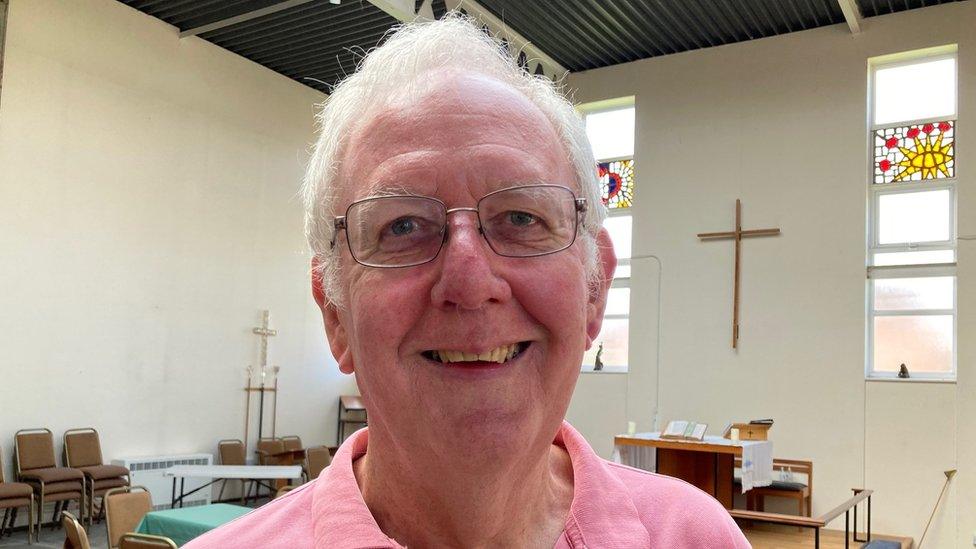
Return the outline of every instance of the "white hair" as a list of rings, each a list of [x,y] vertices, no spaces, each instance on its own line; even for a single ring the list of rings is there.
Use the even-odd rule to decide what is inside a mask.
[[[469,17],[450,12],[439,21],[405,23],[395,28],[383,45],[370,51],[360,63],[356,72],[339,83],[323,104],[317,116],[319,135],[308,165],[303,186],[305,217],[305,232],[322,281],[323,293],[331,303],[341,307],[344,296],[339,285],[338,245],[330,245],[336,238],[333,221],[336,214],[337,184],[347,138],[357,126],[368,119],[367,114],[394,101],[400,102],[411,97],[412,90],[424,80],[419,77],[431,71],[447,69],[479,74],[498,80],[521,93],[542,111],[556,131],[576,175],[578,189],[587,202],[580,238],[584,251],[589,284],[598,282],[602,276],[597,265],[596,236],[606,216],[606,209],[602,203],[594,156],[587,138],[582,118],[553,82],[543,76],[533,76],[521,67],[503,43],[485,32]]]

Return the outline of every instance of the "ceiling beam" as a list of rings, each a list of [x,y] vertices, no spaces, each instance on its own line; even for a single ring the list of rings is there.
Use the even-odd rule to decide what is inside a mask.
[[[863,18],[859,8],[855,0],[837,0],[852,34],[858,34],[861,30],[860,26]]]
[[[308,3],[315,0],[285,0],[267,7],[250,11],[234,16],[203,25],[188,29],[180,32],[179,37],[184,38],[209,32],[229,26],[298,6]]]
[[[419,11],[414,12],[415,4],[413,0],[369,0],[369,2],[384,12],[402,22],[411,22],[417,20],[424,20],[431,21],[435,19],[432,8],[432,0],[425,0],[421,6]]]
[[[507,40],[511,53],[517,57],[519,51],[526,53],[530,72],[535,73],[540,66],[547,77],[557,81],[565,76],[569,71],[559,63],[524,37],[512,29],[485,8],[473,0],[444,0],[448,10],[454,10],[461,9],[487,27],[492,34],[499,39]]]

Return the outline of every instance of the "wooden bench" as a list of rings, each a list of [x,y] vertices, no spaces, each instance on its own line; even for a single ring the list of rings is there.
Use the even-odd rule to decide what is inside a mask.
[[[797,500],[798,516],[811,517],[813,465],[811,461],[774,458],[773,462],[774,480],[770,486],[754,488],[746,493],[746,506],[748,510],[764,511],[764,501],[767,496],[791,498]],[[804,475],[806,482],[802,482],[801,479],[795,481],[781,480],[775,480],[776,474],[784,472]],[[735,467],[741,467],[741,459],[735,459]]]

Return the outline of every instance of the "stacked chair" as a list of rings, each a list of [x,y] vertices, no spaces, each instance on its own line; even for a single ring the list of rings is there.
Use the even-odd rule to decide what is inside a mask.
[[[284,436],[280,438],[285,452],[301,452],[302,459],[301,466],[302,464],[302,479],[304,483],[309,479],[307,471],[304,461],[305,456],[303,451],[304,449],[301,438],[295,434],[290,436]],[[291,459],[294,460],[295,456],[294,454]]]
[[[2,538],[8,527],[12,530],[16,520],[18,508],[23,507],[28,507],[28,543],[30,543],[34,536],[35,497],[32,486],[24,483],[4,481],[4,469],[2,455],[2,450],[0,450],[0,509],[4,510],[3,520],[0,524],[0,538]],[[9,517],[9,527],[7,522]]]
[[[126,467],[104,464],[100,447],[99,435],[93,427],[67,430],[63,436],[64,462],[67,467],[74,468],[82,472],[86,480],[89,524],[91,524],[94,513],[94,501],[96,497],[103,497],[106,492],[111,489],[130,485],[130,472]],[[103,503],[99,516],[105,510]]]
[[[282,439],[274,438],[261,438],[257,444],[257,450],[260,465],[279,465],[279,460],[275,455],[285,451],[285,444]]]
[[[236,439],[225,439],[218,442],[218,454],[221,465],[246,465],[246,450],[243,441]],[[246,506],[246,500],[249,484],[255,482],[251,479],[241,479],[241,504]],[[221,488],[217,500],[222,502],[222,496],[227,479],[224,479],[221,484]]]
[[[280,438],[283,445],[283,451],[295,451],[303,449],[301,438],[295,435],[291,436],[285,436]]]
[[[285,451],[285,444],[283,440],[279,438],[260,438],[257,444],[257,452],[260,465],[282,465],[281,458],[276,455]],[[276,489],[272,481],[259,480],[255,480],[255,500],[260,496],[260,487],[266,487],[269,491],[269,497],[273,497]]]
[[[316,479],[319,475],[327,466],[331,464],[331,455],[328,447],[323,446],[309,448],[306,450],[304,464],[304,472],[309,481]]]
[[[37,525],[39,530],[42,520],[42,512],[44,504],[50,502],[56,502],[53,520],[57,518],[72,500],[79,500],[79,512],[83,519],[86,507],[84,474],[76,469],[56,466],[52,432],[48,428],[19,430],[15,435],[15,461],[18,480],[31,486],[37,496]]]
[[[123,486],[106,491],[103,498],[106,520],[107,548],[114,549],[121,546],[124,535],[133,532],[146,514],[152,510],[152,501],[150,492],[143,486]]]

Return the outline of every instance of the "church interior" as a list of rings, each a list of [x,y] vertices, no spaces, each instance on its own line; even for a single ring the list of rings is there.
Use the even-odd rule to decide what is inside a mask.
[[[370,421],[354,376],[339,372],[309,290],[309,262],[299,190],[316,129],[315,108],[397,24],[461,10],[507,44],[527,72],[558,82],[586,122],[618,262],[600,335],[584,357],[566,418],[602,458],[685,479],[720,500],[755,548],[843,547],[956,548],[976,546],[976,185],[968,133],[976,124],[976,2],[944,0],[562,0],[544,3],[495,0],[0,0],[0,249],[2,372],[0,395],[0,547],[61,547],[66,537],[88,536],[84,547],[144,547],[132,532],[170,538],[175,548],[195,536],[163,523],[166,513],[216,507],[213,528],[318,475],[342,441]],[[61,471],[44,482],[29,473],[47,466]],[[247,467],[268,465],[282,472],[259,478]]]

